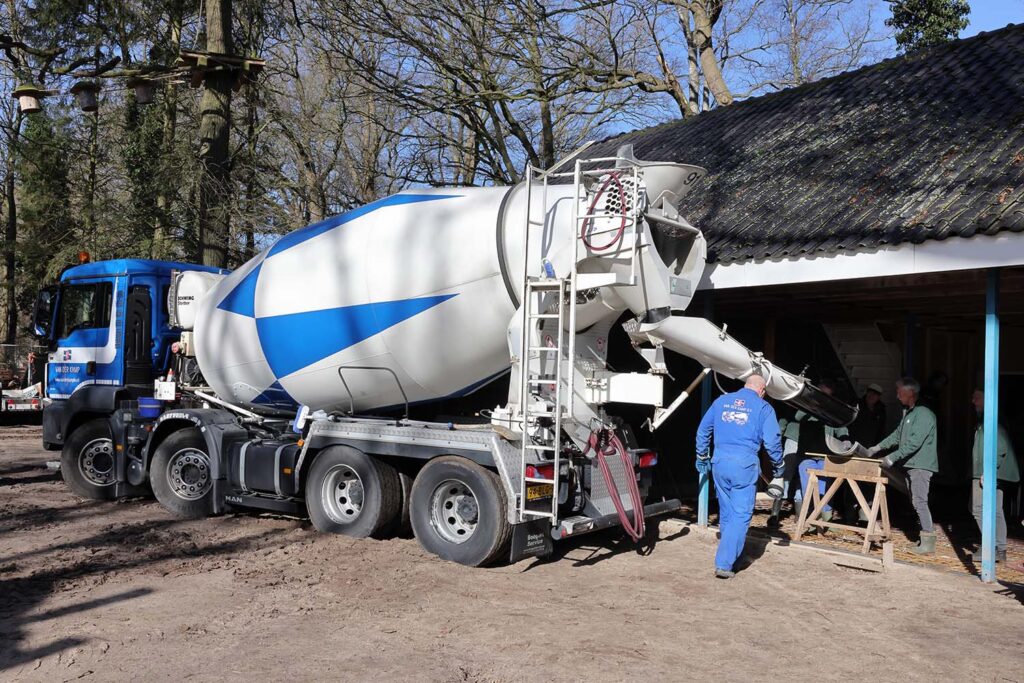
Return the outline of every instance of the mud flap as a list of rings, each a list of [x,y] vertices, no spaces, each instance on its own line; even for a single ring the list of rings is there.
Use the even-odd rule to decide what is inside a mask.
[[[541,518],[519,524],[513,526],[510,559],[510,563],[515,563],[528,557],[542,557],[551,554],[553,548],[553,544],[550,534],[550,522],[545,518]]]

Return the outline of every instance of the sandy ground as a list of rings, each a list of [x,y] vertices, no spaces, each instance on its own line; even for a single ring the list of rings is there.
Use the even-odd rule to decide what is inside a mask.
[[[55,456],[38,449],[38,428],[3,427],[0,431],[0,679],[21,681],[104,680],[432,680],[451,681],[668,679],[673,680],[836,679],[1017,681],[1024,679],[1024,593],[1019,585],[986,586],[969,576],[908,567],[878,574],[837,566],[826,555],[792,547],[753,549],[760,557],[733,581],[715,580],[711,573],[714,538],[665,520],[643,555],[615,534],[585,537],[562,547],[557,559],[479,570],[445,563],[428,556],[413,539],[366,541],[317,534],[303,521],[245,514],[192,522],[176,521],[154,502],[86,503],[69,494],[60,480],[39,466]]]

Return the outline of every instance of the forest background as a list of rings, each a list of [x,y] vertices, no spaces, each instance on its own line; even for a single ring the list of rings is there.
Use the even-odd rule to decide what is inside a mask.
[[[24,340],[35,293],[86,250],[94,260],[124,257],[182,260],[233,268],[286,232],[412,186],[511,184],[521,181],[527,164],[545,168],[587,140],[689,116],[781,89],[797,87],[897,55],[1002,25],[1024,13],[1024,0],[854,0],[388,0],[4,0],[0,12],[0,215],[4,238],[0,280],[0,342]],[[40,92],[39,112],[24,111],[16,94]],[[94,95],[95,111],[81,108]]]

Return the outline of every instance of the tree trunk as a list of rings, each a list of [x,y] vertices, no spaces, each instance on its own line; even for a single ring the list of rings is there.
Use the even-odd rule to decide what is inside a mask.
[[[17,220],[15,158],[19,147],[21,126],[23,121],[23,115],[19,109],[12,111],[11,118],[6,121],[8,138],[6,149],[6,175],[4,179],[4,193],[7,209],[7,213],[4,234],[4,316],[5,329],[3,339],[5,344],[12,344],[16,342],[18,317],[16,297],[16,270]],[[9,33],[16,39],[20,38],[20,26],[18,6],[15,0],[8,0]]]
[[[171,227],[170,214],[170,206],[173,193],[167,182],[161,182],[156,196],[157,214],[151,248],[151,257],[159,259],[170,257],[168,242]],[[176,135],[177,95],[177,86],[169,82],[165,89],[162,116],[162,134],[161,149],[163,154],[165,179],[169,179],[171,175],[166,166],[167,160],[171,159]],[[167,37],[167,51],[169,55],[177,55],[180,49],[180,41],[183,13],[181,0],[171,4]]]
[[[201,264],[223,268],[227,266],[230,229],[230,184],[231,180],[229,151],[232,83],[235,76],[231,69],[206,72],[204,93],[201,102],[200,143],[199,154],[201,170],[199,193],[199,247]],[[231,21],[231,0],[206,0],[207,52],[226,54],[232,54]]]
[[[677,5],[676,9],[677,17],[682,29],[686,43],[687,63],[688,70],[687,75],[687,94],[685,98],[685,106],[681,106],[684,117],[698,115],[701,111],[700,101],[701,89],[701,81],[698,55],[694,45],[693,32],[690,25],[691,15],[688,9]],[[666,64],[662,67],[666,74],[671,73]],[[677,101],[681,101],[677,95]]]
[[[98,118],[98,111],[92,113],[90,124],[89,165],[86,204],[86,243],[89,244],[90,251],[93,255],[97,255],[96,237],[98,233],[96,222],[96,195],[98,184],[98,129],[99,125]]]
[[[6,313],[4,344],[15,344],[17,326],[16,285],[16,259],[17,217],[15,199],[15,179],[13,169],[9,168],[5,182],[5,193],[8,212],[5,228],[5,248],[4,261],[5,265],[4,302]]]
[[[553,117],[551,102],[552,96],[545,81],[543,69],[545,62],[545,58],[542,52],[542,29],[541,20],[534,11],[529,11],[528,16],[529,28],[532,34],[528,43],[533,83],[539,98],[539,107],[541,142],[540,155],[540,165],[542,169],[552,168],[556,160],[555,137]]]
[[[800,33],[799,20],[797,13],[797,9],[791,0],[786,5],[785,12],[788,23],[789,33],[787,44],[788,55],[790,63],[790,70],[795,85],[800,85],[806,82],[803,72],[802,65],[803,59],[801,53],[801,45],[803,38]]]
[[[258,177],[256,165],[257,149],[256,137],[257,123],[257,108],[253,91],[250,87],[246,93],[246,150],[247,171],[245,185],[245,205],[243,226],[244,248],[241,261],[246,262],[255,255],[255,232],[254,219]]]
[[[688,5],[693,18],[693,49],[697,52],[705,82],[715,98],[718,105],[727,106],[733,102],[733,97],[724,79],[714,51],[712,40],[712,30],[721,12],[722,0],[692,0]]]
[[[12,344],[16,342],[18,317],[16,298],[16,254],[17,232],[16,180],[14,170],[15,156],[18,146],[23,116],[19,110],[14,116],[11,127],[6,157],[5,197],[7,209],[4,238],[5,238],[4,263],[5,268],[4,283],[5,327],[4,344]]]

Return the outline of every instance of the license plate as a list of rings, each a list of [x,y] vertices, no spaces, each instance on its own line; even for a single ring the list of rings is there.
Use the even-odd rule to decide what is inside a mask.
[[[31,410],[35,408],[31,405],[27,404],[16,404],[9,406],[8,410]]]
[[[526,495],[528,501],[551,497],[553,492],[553,486],[550,484],[536,484],[527,486]]]

